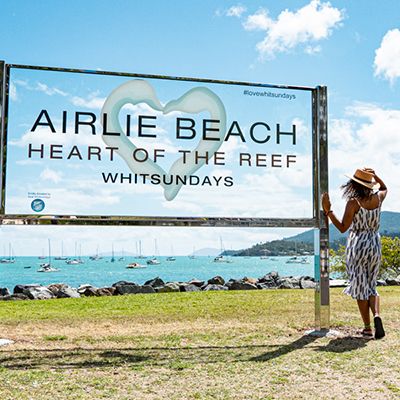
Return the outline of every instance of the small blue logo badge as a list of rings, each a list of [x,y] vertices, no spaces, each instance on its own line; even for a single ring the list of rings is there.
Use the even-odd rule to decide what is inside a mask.
[[[37,212],[41,212],[45,208],[45,204],[43,200],[40,199],[36,199],[31,202],[31,207],[33,211]]]

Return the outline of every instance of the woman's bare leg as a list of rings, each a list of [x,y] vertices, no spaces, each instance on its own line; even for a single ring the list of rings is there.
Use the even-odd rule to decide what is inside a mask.
[[[370,313],[369,311],[370,307],[369,300],[357,300],[357,302],[362,319],[364,323],[365,327],[370,327],[371,322],[370,317]]]
[[[369,299],[369,307],[371,310],[374,317],[379,315],[380,313],[380,303],[379,296],[370,296]]]

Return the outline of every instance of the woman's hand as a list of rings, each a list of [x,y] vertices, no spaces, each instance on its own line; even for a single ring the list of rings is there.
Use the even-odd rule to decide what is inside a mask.
[[[331,209],[331,204],[330,200],[329,195],[326,191],[325,193],[323,193],[321,198],[322,206],[323,209],[325,214],[327,214]]]
[[[366,167],[363,168],[364,171],[369,173],[375,176],[376,175],[374,169]]]

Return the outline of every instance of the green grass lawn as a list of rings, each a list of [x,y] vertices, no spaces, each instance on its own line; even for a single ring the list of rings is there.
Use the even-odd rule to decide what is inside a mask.
[[[15,340],[14,344],[0,348],[0,399],[262,399],[394,399],[400,397],[400,365],[399,360],[400,330],[400,287],[381,288],[382,314],[388,336],[379,341],[362,339],[357,333],[360,324],[356,303],[336,289],[331,291],[331,325],[341,333],[340,337],[320,338],[304,336],[304,331],[314,327],[314,292],[310,290],[234,291],[154,294],[92,298],[5,302],[0,303],[1,337]]]

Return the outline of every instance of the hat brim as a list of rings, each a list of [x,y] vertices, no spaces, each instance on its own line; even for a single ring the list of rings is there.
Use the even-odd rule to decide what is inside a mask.
[[[353,176],[349,174],[345,174],[345,176],[354,181],[364,186],[369,188],[370,189],[378,189],[380,186],[380,184],[376,182],[374,183],[368,183],[358,179]]]

